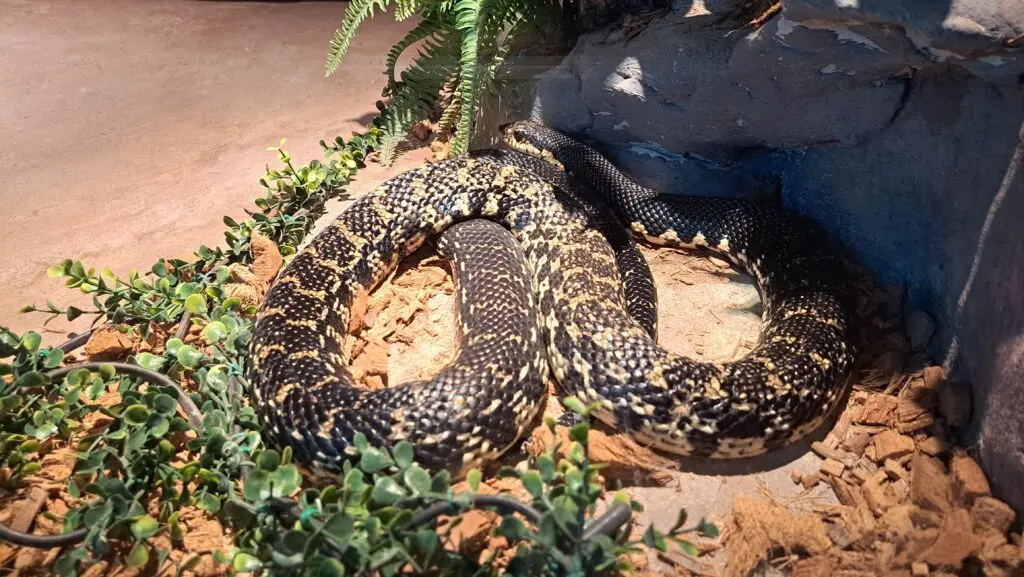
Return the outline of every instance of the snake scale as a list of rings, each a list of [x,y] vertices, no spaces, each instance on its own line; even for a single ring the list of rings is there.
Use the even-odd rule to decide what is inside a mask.
[[[605,201],[612,212],[642,238],[659,245],[711,248],[750,273],[758,284],[764,308],[761,336],[755,348],[742,359],[726,363],[700,362],[670,353],[657,344],[643,307],[631,306],[622,284],[631,269],[629,240],[616,248],[595,224],[594,206],[504,153],[473,153],[403,172],[357,200],[288,264],[266,296],[256,317],[247,370],[255,407],[273,444],[292,446],[297,461],[316,470],[335,472],[353,455],[352,436],[361,431],[372,444],[388,446],[405,439],[416,444],[416,460],[428,468],[461,473],[501,454],[519,438],[540,409],[549,369],[563,392],[601,406],[594,416],[652,446],[676,454],[720,458],[752,456],[786,446],[818,427],[841,400],[853,363],[851,291],[842,261],[822,229],[810,220],[766,204],[727,199],[661,195],[632,183],[596,151],[540,124],[521,122],[503,127],[507,145],[557,163]],[[455,263],[463,337],[458,357],[431,380],[375,391],[357,388],[341,353],[355,300],[387,278],[401,259],[436,237]],[[496,232],[486,246],[509,251],[502,275],[483,271],[488,247],[474,257],[469,248],[489,238],[478,226],[467,222],[460,241],[458,223],[484,218],[506,227],[527,260],[533,298],[515,297],[517,263],[512,247]],[[643,271],[631,282],[643,288]]]

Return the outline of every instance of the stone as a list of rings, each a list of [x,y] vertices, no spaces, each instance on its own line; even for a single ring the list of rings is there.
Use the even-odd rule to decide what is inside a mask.
[[[1012,524],[1016,517],[1015,512],[1005,503],[989,496],[980,496],[974,503],[970,510],[970,514],[976,527],[985,527],[994,529],[1004,534]]]
[[[905,31],[919,49],[927,52],[936,58],[966,57],[975,52],[989,52],[1002,46],[1005,42],[1024,34],[1024,6],[1013,3],[994,3],[983,0],[951,0],[940,4],[927,0],[913,0],[861,3],[832,0],[784,0],[785,16],[795,21],[807,21],[862,22],[897,27]]]
[[[974,459],[963,453],[957,453],[952,459],[950,465],[951,479],[950,492],[952,501],[969,506],[978,497],[991,494],[991,489],[983,471]]]
[[[831,0],[783,0],[783,11],[756,29],[739,29],[718,15],[684,16],[682,9],[650,24],[633,39],[604,31],[583,35],[561,64],[537,78],[531,116],[591,142],[636,181],[662,192],[752,197],[757,191],[774,186],[782,205],[820,223],[885,285],[906,285],[906,309],[927,314],[936,325],[925,351],[973,396],[973,408],[963,413],[965,443],[980,446],[979,458],[997,496],[1024,511],[1017,480],[1024,477],[1024,432],[1017,421],[1024,398],[1024,264],[1019,216],[1024,213],[1024,182],[1013,162],[1024,114],[1024,52],[1005,49],[1021,34],[1021,3],[956,0],[938,4],[924,0],[860,3]],[[926,371],[926,378],[942,374],[938,367]]]
[[[925,509],[940,512],[950,509],[950,504],[947,496],[949,484],[949,479],[941,462],[933,458],[918,454],[911,460],[911,500],[917,505]]]
[[[936,326],[934,320],[926,313],[922,311],[916,310],[908,313],[905,323],[905,329],[910,340],[911,350],[918,353],[922,353],[926,351],[929,343],[935,331]]]

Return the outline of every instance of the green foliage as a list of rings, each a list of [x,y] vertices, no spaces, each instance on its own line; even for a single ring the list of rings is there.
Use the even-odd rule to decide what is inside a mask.
[[[442,126],[456,128],[450,152],[458,154],[468,151],[480,98],[485,91],[499,91],[498,72],[514,41],[529,32],[549,29],[559,22],[560,4],[554,0],[399,0],[395,4],[395,16],[399,21],[418,13],[421,22],[395,44],[388,54],[385,73],[387,85],[381,95],[394,99],[385,111],[381,147],[381,162],[386,166],[392,162],[397,145],[408,133],[415,122],[428,116],[437,104],[443,87],[452,87],[452,99],[442,118]],[[341,64],[360,25],[378,9],[385,11],[391,3],[387,0],[353,0],[346,9],[342,24],[331,39],[325,74],[333,74]],[[422,41],[422,45],[412,65],[396,79],[395,71],[399,57],[409,46]]]
[[[256,415],[242,395],[244,365],[254,312],[226,295],[227,265],[248,259],[248,235],[257,230],[293,249],[303,240],[325,200],[343,186],[371,146],[379,146],[383,131],[376,126],[364,137],[323,146],[328,161],[295,168],[286,152],[274,147],[284,167],[263,177],[266,194],[256,202],[261,211],[240,224],[228,219],[228,250],[201,248],[195,261],[159,260],[145,277],[134,272],[124,280],[106,269],[99,274],[77,261],[67,260],[50,270],[51,276],[66,278],[66,285],[93,295],[94,312],[48,304],[41,312],[71,318],[86,313],[146,330],[151,324],[176,322],[188,310],[198,341],[170,337],[160,353],[139,353],[136,363],[186,384],[190,401],[200,408],[201,427],[195,428],[179,403],[176,390],[139,382],[105,365],[95,371],[76,368],[55,381],[47,374],[65,360],[62,350],[41,347],[42,337],[33,331],[20,336],[0,327],[0,479],[5,490],[14,490],[40,468],[41,453],[62,443],[73,445],[77,460],[66,490],[80,501],[63,518],[65,530],[88,529],[85,546],[65,550],[53,567],[57,575],[74,577],[101,556],[118,555],[129,568],[163,564],[170,552],[153,546],[154,536],[167,535],[173,544],[183,541],[182,507],[195,507],[217,517],[234,534],[234,549],[213,554],[236,571],[259,571],[272,576],[327,575],[394,575],[406,569],[437,575],[600,575],[628,568],[623,557],[642,543],[629,541],[625,534],[584,538],[583,528],[593,519],[602,493],[597,467],[588,461],[589,408],[572,398],[565,405],[586,419],[571,430],[572,444],[563,458],[558,446],[530,461],[527,471],[502,470],[520,480],[542,518],[534,525],[507,515],[494,532],[507,538],[516,554],[503,570],[492,559],[464,559],[450,543],[458,518],[440,532],[431,524],[414,525],[415,514],[441,502],[454,516],[469,509],[483,477],[478,469],[467,474],[471,493],[454,494],[447,473],[430,474],[415,463],[413,446],[402,442],[390,451],[371,446],[361,435],[354,440],[356,454],[332,485],[314,487],[301,477],[288,448],[280,453],[264,447]],[[702,523],[684,531],[683,518],[667,535],[650,528],[641,542],[661,550],[674,540],[690,555],[695,550],[682,536],[691,531],[714,534],[714,526]],[[100,405],[96,400],[108,392],[117,392],[117,402]],[[101,425],[81,426],[87,415],[102,414]],[[179,566],[182,572],[200,561],[196,555]],[[637,508],[626,495],[615,498]]]

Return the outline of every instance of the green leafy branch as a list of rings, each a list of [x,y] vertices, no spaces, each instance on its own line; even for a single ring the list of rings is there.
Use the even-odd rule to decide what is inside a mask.
[[[393,99],[383,114],[381,149],[381,162],[387,167],[392,161],[398,144],[418,120],[428,117],[438,104],[441,91],[447,87],[452,89],[451,101],[442,116],[442,126],[455,128],[450,153],[459,154],[468,151],[482,94],[498,90],[497,72],[514,42],[532,32],[545,31],[560,25],[562,5],[557,0],[381,0],[353,0],[346,8],[342,23],[331,40],[325,66],[327,76],[338,70],[360,25],[378,9],[383,12],[394,3],[396,19],[403,20],[415,14],[420,16],[420,22],[392,47],[387,56],[385,73],[387,84],[381,95]],[[409,47],[418,43],[422,45],[412,65],[396,79],[395,71],[399,57]]]

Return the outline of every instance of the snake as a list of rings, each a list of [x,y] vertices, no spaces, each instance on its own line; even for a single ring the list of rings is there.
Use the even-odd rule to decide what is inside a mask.
[[[540,123],[520,122],[501,127],[507,146],[559,168],[603,199],[610,211],[642,241],[681,248],[704,247],[720,254],[755,278],[763,303],[761,332],[755,347],[742,358],[727,362],[697,361],[661,348],[640,307],[630,307],[620,266],[627,262],[595,223],[592,206],[532,169],[509,161],[508,153],[474,152],[402,172],[355,201],[284,267],[256,313],[246,369],[254,407],[272,444],[292,447],[296,462],[319,471],[336,472],[359,453],[353,439],[361,433],[370,444],[391,447],[404,440],[414,444],[416,461],[429,469],[445,469],[459,474],[501,455],[519,440],[542,408],[547,377],[553,376],[561,393],[591,405],[595,418],[656,449],[679,455],[725,459],[749,457],[790,445],[820,426],[838,405],[848,385],[853,362],[851,288],[839,250],[815,221],[769,204],[735,199],[657,194],[632,182],[595,150]],[[400,261],[426,243],[479,218],[501,226],[522,252],[534,300],[498,295],[501,288],[523,290],[511,274],[490,274],[468,259],[455,265],[463,334],[456,359],[431,379],[375,391],[358,388],[342,353],[355,303],[390,275]],[[452,242],[454,260],[488,235],[475,234],[473,242]],[[498,323],[487,316],[496,311],[520,315],[515,323]],[[510,308],[491,306],[492,301],[510,303]],[[474,281],[458,274],[479,274]]]

